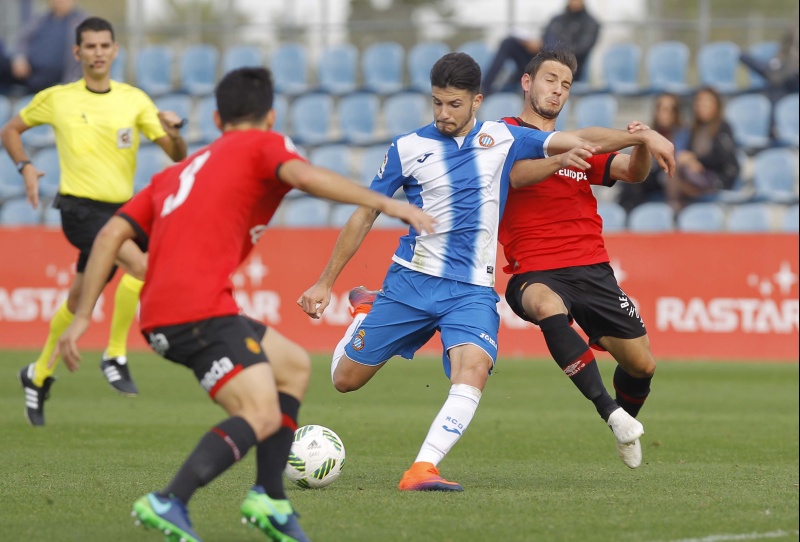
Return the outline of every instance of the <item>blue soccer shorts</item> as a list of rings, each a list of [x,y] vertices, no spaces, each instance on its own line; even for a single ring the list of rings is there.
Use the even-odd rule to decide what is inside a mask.
[[[494,289],[424,274],[393,263],[390,268],[382,288],[383,292],[376,299],[371,310],[358,328],[345,348],[346,355],[355,362],[371,366],[379,365],[397,354],[411,360],[416,351],[428,342],[436,331],[440,331],[443,348],[443,363],[445,374],[450,378],[450,363],[448,352],[451,348],[466,344],[473,344],[484,350],[495,363],[497,355],[497,337],[499,326],[499,315],[497,309],[499,298]]]

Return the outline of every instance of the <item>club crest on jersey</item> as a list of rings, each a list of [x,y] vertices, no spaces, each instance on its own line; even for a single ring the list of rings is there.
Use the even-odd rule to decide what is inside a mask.
[[[247,337],[245,340],[245,344],[248,350],[252,352],[253,354],[257,354],[261,353],[261,348],[259,344],[256,340],[251,337]]]
[[[589,180],[586,173],[582,171],[577,171],[567,168],[563,168],[559,170],[555,173],[559,176],[569,178],[575,180],[576,182],[585,181]]]
[[[480,133],[477,138],[479,144],[483,147],[488,148],[492,147],[496,143],[491,135],[484,133]]]
[[[365,331],[361,328],[355,335],[351,343],[353,349],[359,351],[363,349],[365,345]]]
[[[382,178],[385,168],[388,162],[388,151],[384,156],[382,163],[378,171],[377,176],[380,178]]]
[[[122,149],[131,148],[133,141],[133,133],[132,128],[123,128],[118,130],[117,135],[117,144],[118,148]]]

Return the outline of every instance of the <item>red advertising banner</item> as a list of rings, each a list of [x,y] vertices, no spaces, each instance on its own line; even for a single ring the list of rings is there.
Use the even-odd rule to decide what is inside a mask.
[[[656,359],[779,360],[797,362],[799,337],[798,278],[798,236],[794,234],[749,235],[729,234],[673,234],[650,235],[630,234],[609,235],[606,239],[612,265],[623,290],[635,301],[646,324]],[[331,304],[320,320],[309,319],[295,303],[303,291],[314,283],[326,263],[339,232],[335,230],[271,229],[267,231],[251,257],[233,277],[237,300],[243,311],[275,328],[313,352],[331,352],[350,322],[347,294],[351,287],[362,284],[373,289],[380,286],[397,243],[398,231],[373,230],[336,284]],[[59,230],[40,228],[0,228],[0,348],[39,348],[47,335],[49,318],[65,296],[73,275],[76,253]],[[501,356],[549,356],[539,328],[518,319],[503,300],[499,306],[501,318],[500,349]],[[106,343],[115,282],[107,288],[94,313],[94,324],[81,343],[84,348],[103,349]],[[148,348],[136,328],[131,334],[130,348]],[[429,353],[440,353],[441,345],[437,335],[423,350]],[[496,289],[502,295],[508,277],[499,272]]]

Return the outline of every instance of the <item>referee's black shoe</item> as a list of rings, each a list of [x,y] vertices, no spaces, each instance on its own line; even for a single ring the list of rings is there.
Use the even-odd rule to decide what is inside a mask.
[[[115,390],[124,395],[130,396],[134,396],[138,395],[138,389],[131,377],[126,358],[123,355],[118,357],[102,359],[100,366],[101,370],[109,383]]]
[[[55,379],[54,377],[47,377],[41,386],[37,386],[33,383],[34,369],[34,363],[21,368],[19,374],[19,378],[25,393],[25,416],[31,426],[42,426],[45,424],[44,419],[44,403],[49,397],[49,390]]]

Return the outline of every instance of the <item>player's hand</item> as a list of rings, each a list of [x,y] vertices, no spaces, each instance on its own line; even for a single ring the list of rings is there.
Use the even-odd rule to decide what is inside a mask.
[[[313,319],[319,319],[324,311],[330,303],[331,291],[331,287],[325,285],[317,282],[316,284],[303,293],[296,303]]]
[[[434,233],[435,219],[415,205],[392,199],[380,210],[385,214],[399,219],[413,227],[417,232],[424,233]]]
[[[159,111],[158,114],[159,119],[164,129],[170,137],[175,138],[180,137],[180,129],[185,125],[185,121],[174,112],[172,111]]]
[[[661,169],[670,177],[674,175],[676,164],[674,146],[669,140],[654,130],[641,131],[644,143],[657,162]]]
[[[58,341],[56,350],[52,356],[60,354],[66,365],[70,371],[76,371],[79,367],[81,359],[77,344],[78,339],[85,333],[88,328],[90,323],[89,318],[76,315],[72,322],[61,336]]]
[[[31,75],[32,71],[30,64],[27,59],[23,56],[18,56],[13,59],[11,66],[11,70],[13,75],[16,79],[23,80],[27,79]]]
[[[28,164],[23,169],[22,174],[25,186],[27,200],[35,210],[38,208],[39,200],[39,179],[46,174],[39,170],[32,164]]]
[[[634,120],[626,126],[628,131],[631,134],[642,131],[650,130],[649,126],[644,124],[639,121]]]
[[[575,168],[581,170],[586,170],[591,168],[591,166],[586,160],[592,156],[598,149],[596,147],[586,144],[580,147],[576,147],[566,152],[557,155],[558,163],[560,168]]]

